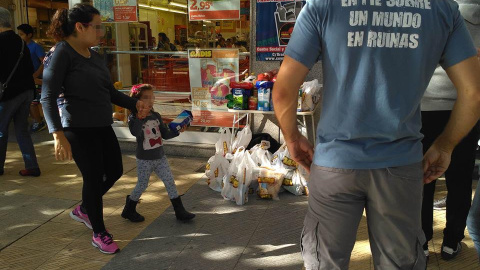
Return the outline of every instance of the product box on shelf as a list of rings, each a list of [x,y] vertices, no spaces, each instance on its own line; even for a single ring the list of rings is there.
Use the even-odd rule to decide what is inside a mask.
[[[169,128],[172,130],[180,131],[184,126],[188,126],[193,120],[193,116],[191,112],[187,110],[184,110],[172,121],[169,124]]]
[[[271,93],[273,86],[273,82],[265,81],[257,81],[256,83],[256,87],[258,90],[258,110],[261,111],[268,111],[272,110],[271,105]]]

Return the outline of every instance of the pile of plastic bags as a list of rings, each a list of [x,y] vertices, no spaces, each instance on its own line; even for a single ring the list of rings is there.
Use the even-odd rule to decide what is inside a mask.
[[[248,202],[248,194],[257,193],[260,198],[278,200],[278,195],[282,188],[296,195],[308,194],[307,184],[308,178],[308,173],[292,159],[285,144],[273,154],[269,151],[270,141],[262,141],[249,150],[246,149],[252,138],[252,133],[248,124],[234,136],[231,131],[227,128],[223,130],[219,139],[216,144],[216,154],[208,160],[205,173],[207,177],[208,186],[215,191],[220,192],[225,199],[235,201],[237,205],[242,205]]]

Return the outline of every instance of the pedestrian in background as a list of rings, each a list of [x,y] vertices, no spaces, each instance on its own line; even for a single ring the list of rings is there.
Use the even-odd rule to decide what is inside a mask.
[[[445,177],[448,194],[446,198],[446,223],[443,232],[443,239],[441,249],[441,257],[446,260],[454,259],[462,249],[461,241],[465,237],[464,232],[471,203],[472,189],[472,176],[474,169],[477,144],[479,135],[477,128],[472,128],[466,137],[461,140],[452,153],[451,163],[445,173]],[[445,128],[450,117],[457,97],[457,90],[442,67],[438,66],[435,71],[423,97],[421,103],[422,128],[421,132],[424,136],[422,142],[425,154]],[[480,47],[480,0],[457,0],[460,12],[476,47]],[[422,227],[427,241],[423,247],[425,254],[429,256],[428,242],[433,238],[433,220],[434,196],[436,180],[424,185],[422,208]]]
[[[0,175],[4,175],[4,170],[8,139],[8,130],[10,122],[14,121],[16,139],[22,154],[25,165],[25,169],[19,171],[20,175],[25,176],[40,176],[41,173],[39,168],[33,143],[28,128],[28,118],[30,105],[34,97],[35,86],[33,76],[34,70],[29,50],[25,43],[12,29],[10,12],[4,8],[0,7],[0,83],[5,84],[11,73],[12,75],[6,86],[3,96],[0,100]]]
[[[43,67],[43,61],[45,56],[45,52],[43,48],[37,43],[33,39],[34,29],[28,24],[22,24],[17,27],[19,36],[25,41],[29,49],[32,61],[34,67],[34,71],[33,75],[36,86],[36,90],[34,99],[31,104],[30,109],[30,114],[34,121],[31,127],[31,132],[37,132],[42,130],[46,128],[46,125],[41,115],[39,103],[40,98],[41,94],[41,90]]]

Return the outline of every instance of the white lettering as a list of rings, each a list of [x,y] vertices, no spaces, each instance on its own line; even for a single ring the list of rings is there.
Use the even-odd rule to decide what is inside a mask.
[[[367,47],[372,47],[372,48],[376,47],[381,48],[409,48],[413,49],[417,48],[419,44],[418,40],[419,36],[418,34],[396,33],[385,32],[381,32],[369,31],[367,39]]]
[[[357,0],[342,0],[341,4],[343,8],[344,7],[353,6],[359,5],[358,4]]]
[[[389,7],[408,7],[424,9],[431,9],[431,5],[430,0],[387,0],[385,4]]]
[[[350,25],[353,26],[360,26],[367,25],[368,17],[368,12],[366,11],[350,11]]]
[[[403,12],[380,12],[374,11],[372,14],[372,26],[396,27],[401,27],[406,28],[410,27],[419,28],[421,25],[421,16],[419,13]]]
[[[413,49],[417,48],[418,47],[418,43],[419,35],[417,34],[412,34],[410,37],[410,42],[409,47]]]
[[[364,33],[363,31],[358,31],[356,32],[348,32],[348,47],[360,47],[363,45]]]

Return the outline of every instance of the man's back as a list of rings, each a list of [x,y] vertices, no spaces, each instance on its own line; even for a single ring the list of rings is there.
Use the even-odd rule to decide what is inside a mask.
[[[422,157],[419,102],[438,62],[445,68],[449,67],[476,54],[455,2],[450,0],[442,1],[414,0],[410,1],[378,0],[332,0],[324,1],[314,0],[308,2],[302,11],[296,24],[294,33],[286,51],[287,55],[308,67],[312,66],[318,58],[322,60],[324,76],[324,96],[314,161],[317,165],[340,168],[369,169],[399,166],[421,161]]]

